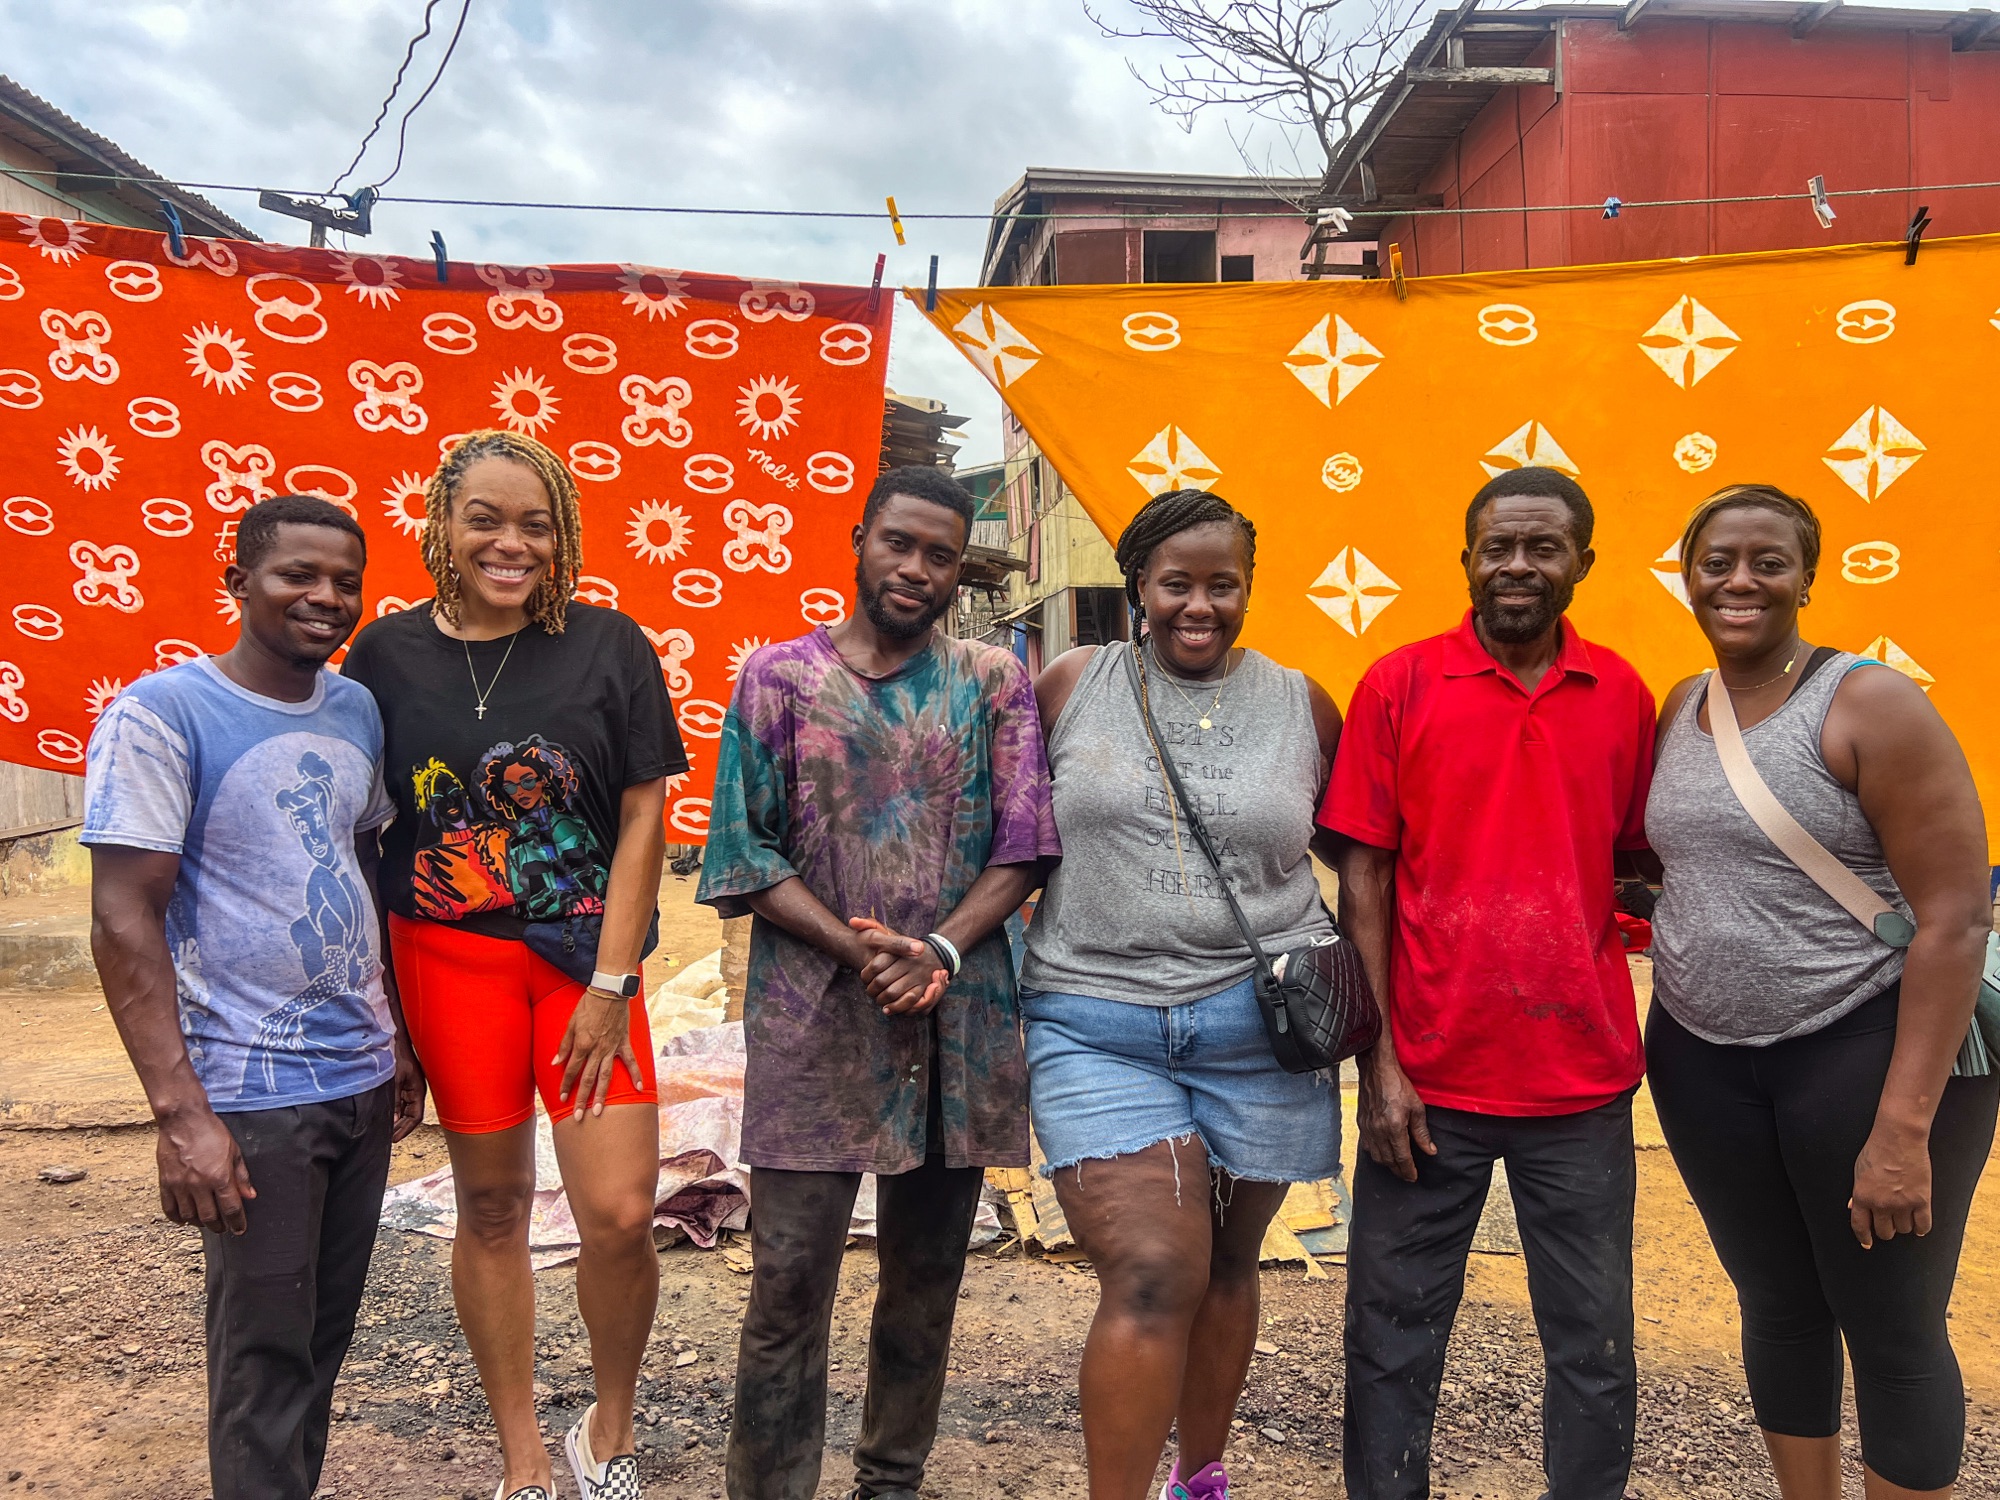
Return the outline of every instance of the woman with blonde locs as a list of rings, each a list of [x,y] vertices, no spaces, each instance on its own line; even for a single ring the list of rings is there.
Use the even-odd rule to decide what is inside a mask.
[[[1332,933],[1308,852],[1320,838],[1314,814],[1327,783],[1342,720],[1330,697],[1301,674],[1235,645],[1250,599],[1256,540],[1253,524],[1219,495],[1184,488],[1153,498],[1120,536],[1116,554],[1142,635],[1138,642],[1079,648],[1057,657],[1036,682],[1064,853],[1028,933],[1022,988],[1032,1121],[1067,1220],[1097,1272],[1101,1293],[1079,1373],[1091,1500],[1138,1500],[1149,1493],[1170,1429],[1179,1439],[1165,1500],[1224,1500],[1224,1448],[1258,1334],[1258,1247],[1291,1182],[1329,1177],[1339,1170],[1339,1095],[1323,1076],[1288,1074],[1274,1057],[1252,984],[1253,956],[1164,776],[1160,756],[1172,755],[1248,920],[1271,953]]]
[[[527,1232],[535,1180],[535,1093],[552,1119],[555,1151],[580,1236],[577,1301],[589,1335],[597,1398],[568,1431],[564,1448],[582,1500],[639,1495],[633,1420],[637,1378],[658,1297],[658,1268],[651,1235],[658,1165],[657,1088],[640,982],[640,961],[656,941],[665,779],[688,769],[656,655],[629,616],[572,598],[582,559],[577,487],[559,458],[539,442],[507,431],[478,431],[455,443],[427,487],[423,555],[436,589],[431,601],[374,622],[357,637],[342,670],[375,693],[385,725],[385,772],[398,812],[384,839],[381,879],[395,973],[414,1045],[449,1143],[459,1217],[452,1266],[455,1304],[495,1420],[505,1466],[497,1495],[508,1500],[550,1500],[555,1487],[533,1400],[535,1314]]]
[[[1965,1397],[1946,1319],[1970,1204],[1993,1140],[2000,1078],[1979,1072],[1968,1030],[1991,926],[1985,822],[1966,759],[1934,704],[1910,678],[1879,663],[1801,638],[1801,615],[1816,584],[1821,525],[1806,503],[1769,485],[1735,485],[1710,497],[1691,516],[1679,550],[1693,616],[1715,653],[1716,668],[1674,687],[1663,707],[1645,827],[1665,876],[1654,918],[1654,1005],[1645,1030],[1650,1084],[1666,1139],[1741,1301],[1743,1358],[1754,1411],[1784,1500],[1839,1500],[1843,1341],[1850,1360],[1868,1500],[1951,1493],[1963,1446]],[[1834,861],[1824,886],[1778,844],[1781,837],[1811,863],[1813,851],[1768,814],[1753,819],[1758,784]],[[1729,769],[1739,739],[1756,781]],[[1839,865],[1859,880],[1839,901]]]

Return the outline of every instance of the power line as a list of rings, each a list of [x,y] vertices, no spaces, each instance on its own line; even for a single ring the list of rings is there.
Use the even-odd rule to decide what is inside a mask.
[[[410,120],[435,89],[441,80],[464,30],[469,13],[471,0],[463,0],[460,17],[431,81],[405,113],[399,126],[397,155],[390,172],[373,186],[379,189],[399,174],[403,162]],[[429,23],[429,12],[427,8],[426,15],[426,31]]]
[[[329,195],[338,191],[341,183],[355,171],[386,118],[414,56],[416,48],[431,32],[433,13],[442,0],[428,0],[424,10],[422,28],[409,42],[391,85],[353,158],[347,166],[335,179],[327,191]]]
[[[421,206],[847,221],[881,221],[887,218],[883,209],[829,210],[571,202],[548,200],[501,200],[381,194],[377,202]],[[1240,221],[1273,220],[1297,223],[1316,210],[1290,208],[1280,211],[1240,213],[1161,210],[1132,214],[1096,212],[1023,212],[1005,216],[1021,222],[1102,221],[1108,218],[1134,217],[1152,221]],[[1355,219],[1385,219],[1532,213],[1600,213],[1605,206],[1601,201],[1580,203],[1486,206],[1353,208],[1347,211]],[[1644,200],[1620,200],[1620,210],[1776,202],[1811,203],[1806,191]],[[212,192],[258,193],[267,190],[243,184],[175,181],[166,178],[107,173],[94,174],[61,172],[63,182],[131,183]],[[1851,189],[1827,189],[1829,199],[2000,189],[2000,180]],[[993,212],[902,212],[902,220],[932,222],[988,222],[1003,215]],[[0,174],[39,187],[36,178],[55,179],[54,170],[0,167]],[[297,196],[325,197],[316,190],[296,189]]]

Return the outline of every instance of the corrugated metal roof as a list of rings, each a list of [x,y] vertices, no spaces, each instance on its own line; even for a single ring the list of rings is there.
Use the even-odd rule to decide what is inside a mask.
[[[188,234],[255,241],[260,237],[201,196],[179,187],[7,76],[0,74],[0,133],[54,162],[59,171],[88,176],[91,170],[141,179],[138,183],[90,183],[85,190],[118,199],[122,204],[148,217],[156,228],[166,227],[155,200],[163,197],[174,203]]]

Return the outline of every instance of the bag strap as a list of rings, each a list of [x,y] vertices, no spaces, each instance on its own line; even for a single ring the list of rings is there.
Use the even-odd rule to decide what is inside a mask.
[[[1731,696],[1718,671],[1709,672],[1705,692],[1714,741],[1729,785],[1747,814],[1773,844],[1828,895],[1881,940],[1893,947],[1906,947],[1914,933],[1914,925],[1807,831],[1776,798],[1749,757],[1733,708]]]
[[[1273,966],[1239,904],[1200,814],[1186,793],[1174,762],[1160,742],[1157,721],[1153,718],[1148,692],[1139,660],[1140,644],[1135,640],[1125,658],[1126,668],[1149,739],[1180,810],[1193,836],[1214,869],[1231,912],[1249,947],[1259,969],[1270,983],[1277,983]]]

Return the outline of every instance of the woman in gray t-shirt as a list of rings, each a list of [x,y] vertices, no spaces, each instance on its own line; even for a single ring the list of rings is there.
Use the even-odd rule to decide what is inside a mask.
[[[1944,1491],[1957,1477],[1965,1401],[1945,1322],[1970,1201],[1993,1139],[2000,1077],[1947,1077],[1965,1039],[1990,923],[1984,821],[1965,757],[1926,694],[1900,672],[1801,640],[1798,622],[1818,567],[1820,524],[1804,502],[1766,485],[1724,489],[1695,511],[1679,549],[1691,610],[1710,644],[1756,773],[1799,824],[1916,928],[1908,947],[1894,947],[1863,926],[1773,844],[1743,808],[1726,777],[1707,716],[1708,673],[1679,684],[1666,700],[1646,826],[1666,878],[1654,919],[1654,1008],[1646,1029],[1651,1084],[1665,1136],[1742,1304],[1744,1362],[1755,1413],[1786,1500],[1839,1496],[1843,1338],[1851,1359],[1868,1491]]]
[[[1063,857],[1028,932],[1022,986],[1033,1123],[1069,1225],[1096,1269],[1102,1291],[1079,1378],[1093,1493],[1143,1494],[1176,1419],[1180,1450],[1165,1493],[1169,1500],[1209,1500],[1227,1490],[1221,1457],[1257,1336],[1258,1247],[1291,1182],[1329,1177],[1339,1169],[1339,1096],[1331,1078],[1285,1073],[1273,1056],[1251,982],[1251,952],[1159,766],[1167,752],[1212,836],[1241,906],[1271,953],[1331,931],[1308,854],[1341,720],[1322,689],[1253,651],[1235,649],[1250,595],[1256,533],[1250,522],[1217,495],[1183,489],[1155,497],[1124,530],[1116,549],[1130,601],[1146,629],[1141,643],[1079,648],[1056,659],[1037,680]],[[1150,700],[1157,737],[1141,714],[1140,691]]]

